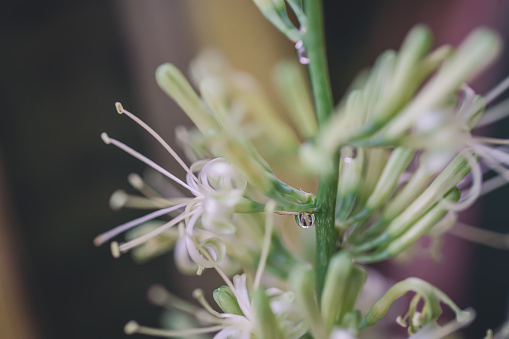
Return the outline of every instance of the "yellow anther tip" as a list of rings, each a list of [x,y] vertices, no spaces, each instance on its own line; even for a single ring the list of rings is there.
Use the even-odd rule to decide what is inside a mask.
[[[115,258],[119,258],[121,254],[118,242],[114,241],[113,241],[110,246],[111,252],[113,257]]]
[[[118,113],[121,114],[122,114],[124,110],[122,104],[120,102],[116,102],[115,105],[115,107]]]
[[[102,133],[101,134],[101,139],[102,139],[104,143],[109,144],[111,143],[111,141],[108,135],[106,135],[108,134],[104,132]]]
[[[135,321],[134,320],[130,320],[124,327],[124,331],[127,335],[131,335],[136,333],[139,328],[139,324]]]

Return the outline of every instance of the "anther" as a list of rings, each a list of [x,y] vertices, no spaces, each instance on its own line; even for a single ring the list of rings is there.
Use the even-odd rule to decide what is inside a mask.
[[[115,258],[119,258],[121,254],[118,242],[114,241],[110,243],[110,249],[113,257]]]
[[[143,181],[139,175],[135,173],[132,173],[128,175],[128,181],[135,189],[140,190],[144,187],[144,185]]]
[[[122,104],[120,102],[116,102],[115,105],[115,107],[117,111],[119,114],[123,114],[124,112],[124,110]]]
[[[103,132],[102,134],[101,132],[101,137],[104,143],[106,144],[110,144],[111,142],[111,141],[108,135],[106,134],[108,133]]]
[[[138,330],[140,326],[139,325],[136,321],[132,320],[131,319],[124,327],[124,331],[127,335],[131,335],[136,333]]]
[[[118,190],[114,192],[110,198],[109,203],[111,209],[116,211],[122,208],[126,202],[128,198],[128,196],[126,192],[122,190]]]
[[[164,287],[158,284],[157,284],[150,287],[147,294],[149,300],[154,304],[158,306],[163,306],[168,297],[168,293]]]

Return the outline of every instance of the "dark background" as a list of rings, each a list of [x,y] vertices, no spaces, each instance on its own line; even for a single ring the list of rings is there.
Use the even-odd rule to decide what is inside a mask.
[[[123,325],[132,318],[144,324],[157,326],[160,310],[146,302],[146,289],[157,281],[174,290],[185,284],[173,271],[171,255],[166,255],[142,265],[135,265],[128,256],[113,260],[107,247],[95,248],[91,240],[98,234],[139,214],[130,211],[112,212],[108,206],[109,195],[118,188],[127,188],[126,176],[132,172],[142,173],[144,166],[101,142],[100,133],[106,131],[137,149],[150,153],[153,143],[133,124],[115,113],[113,103],[118,101],[167,132],[166,138],[171,141],[174,126],[185,119],[154,85],[139,74],[152,78],[153,70],[145,57],[154,50],[151,62],[156,65],[171,60],[183,67],[199,47],[195,31],[190,27],[185,1],[139,0],[138,6],[167,9],[169,20],[165,22],[165,12],[133,12],[133,1],[55,1],[45,2],[27,0],[4,2],[0,6],[0,175],[0,187],[4,197],[2,201],[8,220],[0,235],[9,241],[11,248],[5,259],[13,263],[30,330],[27,337],[46,338],[124,338]],[[495,26],[504,37],[509,30],[503,19],[509,12],[504,1],[325,1],[328,50],[335,97],[339,99],[353,76],[363,67],[370,65],[383,49],[398,47],[408,29],[418,22],[428,23],[436,32],[438,43],[456,43],[478,24]],[[457,239],[446,239],[446,252],[454,260],[447,272],[446,290],[457,297],[461,307],[473,306],[477,311],[477,320],[467,332],[468,338],[481,338],[487,328],[499,326],[506,318],[509,281],[509,253],[478,246],[459,244]],[[507,201],[509,189],[502,189],[480,201],[465,221],[506,233],[508,228]],[[509,72],[506,55],[475,87],[482,94]],[[433,264],[422,262],[414,270],[432,271],[430,280],[442,281],[445,275]],[[505,122],[497,125],[492,132],[502,137],[509,125]],[[165,110],[166,116],[150,116],[156,110]],[[148,25],[157,31],[158,35],[142,29]],[[156,109],[151,103],[158,100],[164,103]],[[238,37],[249,42],[250,36]],[[409,275],[398,271],[395,276]]]

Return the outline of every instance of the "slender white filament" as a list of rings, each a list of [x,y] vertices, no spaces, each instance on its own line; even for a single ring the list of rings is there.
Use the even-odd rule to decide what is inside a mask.
[[[197,213],[198,211],[194,210],[188,213],[183,213],[167,223],[157,228],[152,231],[130,241],[125,243],[119,244],[119,251],[122,253],[126,252],[131,249],[139,245],[164,232],[168,229],[177,224],[188,216],[188,215]]]
[[[148,165],[179,184],[195,194],[202,195],[191,187],[169,172],[158,165],[154,162],[133,149],[121,142],[115,139],[111,138],[104,133],[102,135],[103,140],[107,143],[110,143],[114,145],[127,153]]]
[[[188,204],[186,203],[183,203],[167,208],[156,211],[153,212],[141,217],[120,225],[106,232],[101,234],[94,239],[94,245],[99,246],[110,240],[112,238],[134,227],[143,223],[174,211],[184,207]]]
[[[266,205],[265,212],[266,214],[265,231],[260,257],[260,258],[253,285],[254,289],[258,289],[261,279],[263,273],[265,268],[268,255],[270,249],[271,239],[274,223],[274,215],[273,213],[276,205],[274,201],[269,201]]]
[[[498,97],[505,91],[509,88],[509,77],[507,77],[494,88],[484,96],[487,105],[488,104],[490,103]]]
[[[162,137],[143,121],[139,118],[130,112],[124,109],[120,102],[115,104],[118,113],[127,115],[130,118],[152,135],[170,154],[179,164],[184,170],[194,176],[189,167],[185,163],[177,154],[172,148],[172,147],[168,145]]]

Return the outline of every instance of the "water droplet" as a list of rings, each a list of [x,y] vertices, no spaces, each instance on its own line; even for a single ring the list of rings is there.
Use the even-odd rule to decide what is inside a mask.
[[[357,156],[357,148],[353,146],[347,145],[341,148],[341,156],[344,162],[347,163],[351,163]]]
[[[305,65],[309,64],[310,60],[307,56],[306,50],[305,48],[302,40],[299,40],[295,45],[295,49],[297,50],[297,54],[299,59],[299,62],[304,65]]]
[[[298,225],[301,227],[306,229],[312,227],[314,224],[314,218],[315,220],[314,214],[311,214],[306,212],[302,212],[296,215],[295,214],[295,219]]]

